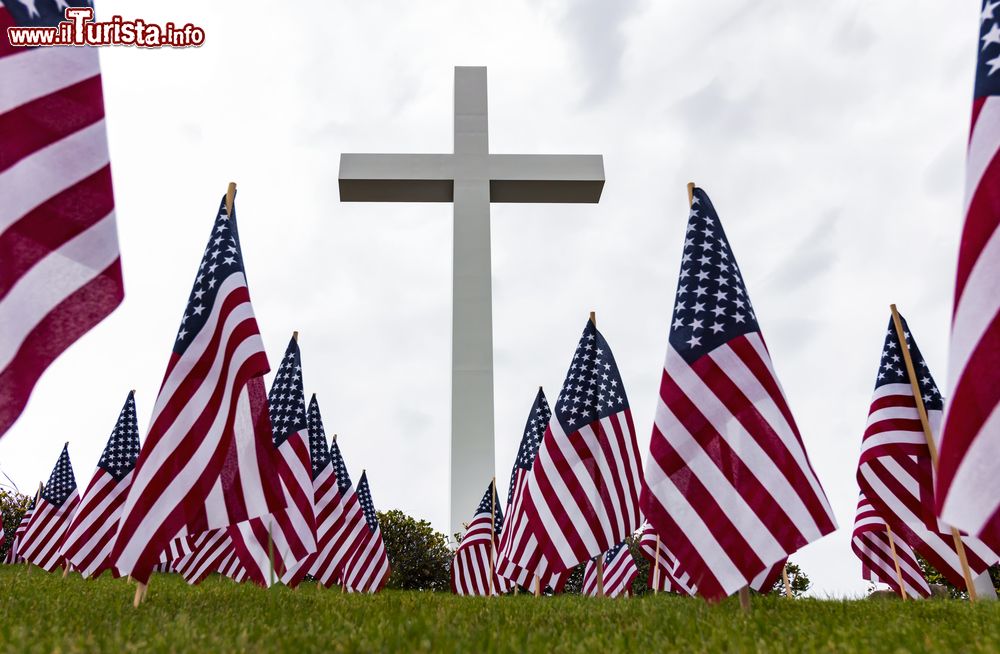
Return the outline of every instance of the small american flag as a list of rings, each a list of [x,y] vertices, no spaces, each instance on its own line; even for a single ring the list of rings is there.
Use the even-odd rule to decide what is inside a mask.
[[[915,549],[953,584],[964,588],[966,584],[953,537],[946,526],[938,522],[934,509],[932,460],[905,362],[901,344],[891,317],[883,346],[857,471],[857,481],[865,497],[898,537]],[[905,318],[899,316],[913,364],[932,435],[938,433],[944,402]],[[978,538],[962,537],[970,569],[977,576],[1000,557]]]
[[[292,336],[277,372],[268,397],[269,415],[273,431],[273,441],[278,453],[278,471],[285,499],[286,508],[274,514],[242,522],[233,529],[232,538],[238,557],[250,579],[262,586],[269,586],[277,579],[291,578],[300,563],[316,551],[316,522],[314,513],[307,417],[302,378],[301,354],[297,338]]]
[[[341,572],[355,545],[367,532],[367,526],[360,502],[347,470],[339,445],[335,436],[329,450],[328,464],[323,464],[319,479],[326,477],[321,496],[317,496],[317,529],[318,551],[309,573],[327,588],[341,581]],[[312,402],[310,432],[320,434],[325,442],[318,404]],[[324,471],[329,467],[329,473]]]
[[[134,396],[134,392],[129,392],[95,471],[68,530],[62,554],[83,577],[97,576],[110,567],[109,556],[125,499],[132,481],[133,472],[140,448],[140,443]]]
[[[497,539],[503,530],[503,516],[496,491],[495,484],[491,481],[456,551],[451,564],[451,585],[453,593],[460,595],[485,596],[504,594],[510,589],[510,583],[508,579],[498,576],[496,570],[496,547]]]
[[[0,278],[0,438],[20,415],[39,377],[57,356],[115,309],[123,298],[123,291],[101,81],[96,47],[13,47],[6,37],[8,26],[53,26],[63,19],[64,6],[90,6],[77,0],[2,0],[0,8],[0,118]]]
[[[558,590],[569,574],[550,574],[548,562],[543,555],[531,530],[526,509],[527,481],[547,426],[551,418],[551,412],[542,388],[539,387],[527,419],[511,475],[506,510],[506,526],[499,538],[497,565],[497,574],[525,588],[534,589],[536,576],[543,585]]]
[[[703,189],[694,188],[654,428],[646,467],[643,512],[703,597],[712,599],[727,596],[748,585],[794,551],[836,529],[833,513],[810,463],[774,370],[741,274],[714,207]]]
[[[851,545],[854,552],[862,562],[862,578],[871,582],[881,582],[890,586],[896,593],[900,592],[899,579],[901,575],[907,597],[929,597],[931,592],[928,584],[919,566],[913,551],[906,542],[896,537],[891,544],[886,523],[862,493],[859,499]],[[900,567],[900,575],[896,571],[897,561]],[[896,559],[892,556],[895,547]]]
[[[566,570],[606,551],[633,533],[640,526],[639,494],[642,481],[640,459],[631,412],[621,377],[609,345],[592,321],[587,321],[528,479],[525,511],[528,515],[532,532],[554,573]]]
[[[1000,3],[983,0],[980,23],[971,130],[966,159],[965,221],[960,244],[949,357],[949,401],[941,443],[937,484],[937,507],[943,520],[1000,548],[1000,365],[1000,294],[996,289],[1000,273],[1000,168],[996,162],[1000,144],[1000,19],[997,14]]]
[[[689,575],[679,570],[677,560],[658,537],[650,524],[645,522],[639,533],[639,551],[650,563],[649,575],[647,582],[648,587],[654,590],[692,596],[696,594],[696,588],[691,585]]]
[[[375,593],[382,589],[389,579],[391,572],[390,564],[370,492],[367,474],[363,472],[357,488],[357,499],[362,509],[364,520],[364,525],[359,536],[351,546],[349,554],[343,567],[342,580],[345,590],[352,592]]]
[[[204,531],[192,536],[188,537],[189,543],[186,549],[188,553],[172,561],[173,570],[182,576],[188,584],[195,585],[200,583],[211,574],[218,571],[226,558],[235,556],[235,551],[229,529],[220,528],[215,530]]]
[[[179,328],[135,472],[111,557],[117,569],[143,583],[173,539],[234,524],[280,510],[285,505],[277,474],[277,454],[273,447],[262,376],[269,368],[250,299],[239,240],[235,209],[230,216],[223,196]]]
[[[603,554],[603,592],[605,597],[614,598],[630,595],[632,584],[639,572],[634,559],[628,546],[623,542]],[[597,556],[587,562],[584,572],[582,588],[582,594],[586,596],[597,597],[599,590]]]
[[[58,568],[64,561],[61,551],[67,530],[72,517],[80,502],[77,486],[66,443],[40,496],[35,509],[20,540],[19,553],[25,560],[50,572]]]

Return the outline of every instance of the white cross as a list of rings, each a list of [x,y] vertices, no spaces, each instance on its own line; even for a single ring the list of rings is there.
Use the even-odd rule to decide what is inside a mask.
[[[451,533],[461,532],[461,517],[485,481],[494,476],[494,432],[490,217],[490,203],[598,203],[604,186],[603,158],[599,155],[518,155],[489,153],[488,140],[487,79],[485,67],[455,67],[454,150],[451,154],[341,154],[339,184],[341,201],[386,202],[449,202],[453,204],[453,299],[451,503]]]

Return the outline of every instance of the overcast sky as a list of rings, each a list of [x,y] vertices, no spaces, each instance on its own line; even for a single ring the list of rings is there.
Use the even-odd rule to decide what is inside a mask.
[[[336,184],[340,152],[451,152],[453,65],[488,65],[491,149],[501,153],[603,153],[607,182],[599,205],[493,205],[492,217],[497,475],[504,489],[528,410],[540,383],[554,401],[589,311],[595,310],[622,372],[643,450],[651,431],[687,216],[686,182],[695,181],[710,194],[721,216],[813,465],[836,511],[841,530],[795,554],[820,596],[858,595],[867,588],[849,544],[857,495],[855,468],[891,301],[899,304],[943,389],[977,33],[978,2],[680,0],[432,2],[393,1],[201,2],[142,3],[101,0],[97,15],[195,23],[207,31],[204,47],[181,51],[104,48],[101,57],[126,294],[123,306],[57,360],[40,381],[23,416],[0,442],[0,466],[25,492],[46,477],[67,439],[79,484],[85,487],[129,389],[135,388],[140,427],[144,431],[220,196],[231,179],[239,182],[238,215],[252,299],[274,369],[293,330],[299,330],[307,394],[317,392],[328,435],[337,433],[353,478],[367,467],[377,508],[398,508],[447,530],[450,404],[451,214],[450,205],[340,204]]]

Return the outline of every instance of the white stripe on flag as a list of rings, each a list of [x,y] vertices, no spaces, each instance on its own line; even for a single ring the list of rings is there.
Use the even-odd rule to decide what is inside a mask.
[[[21,105],[100,74],[97,48],[87,47],[40,47],[33,49],[25,49],[17,54],[0,58],[0,77],[4,82],[0,87],[0,114],[5,113]]]

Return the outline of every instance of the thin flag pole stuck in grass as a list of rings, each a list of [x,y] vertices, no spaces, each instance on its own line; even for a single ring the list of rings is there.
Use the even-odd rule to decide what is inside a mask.
[[[938,467],[938,452],[931,429],[909,347],[899,314],[895,304],[891,304],[890,309],[895,330],[900,343],[908,378],[910,383],[926,442],[929,450],[932,466],[932,474],[936,476]],[[963,543],[956,527],[950,527],[951,533],[959,559],[968,591],[970,604],[978,600],[972,575]]]
[[[784,584],[785,589],[786,597],[791,599],[793,596],[792,589],[787,569],[787,561],[782,570],[782,576]]]
[[[660,565],[660,552],[661,540],[658,533],[656,536],[656,547],[654,567],[653,575],[654,595],[658,594],[660,585],[661,574]]]
[[[898,555],[896,549],[894,536],[890,526],[886,523],[886,529],[890,546],[891,553],[893,558],[895,569],[900,587],[900,594],[904,602],[907,598],[907,595],[905,591],[904,582]]]
[[[490,526],[491,538],[489,556],[489,590],[491,598],[495,593],[495,561],[496,539],[496,479],[494,475],[491,481],[491,513]]]

